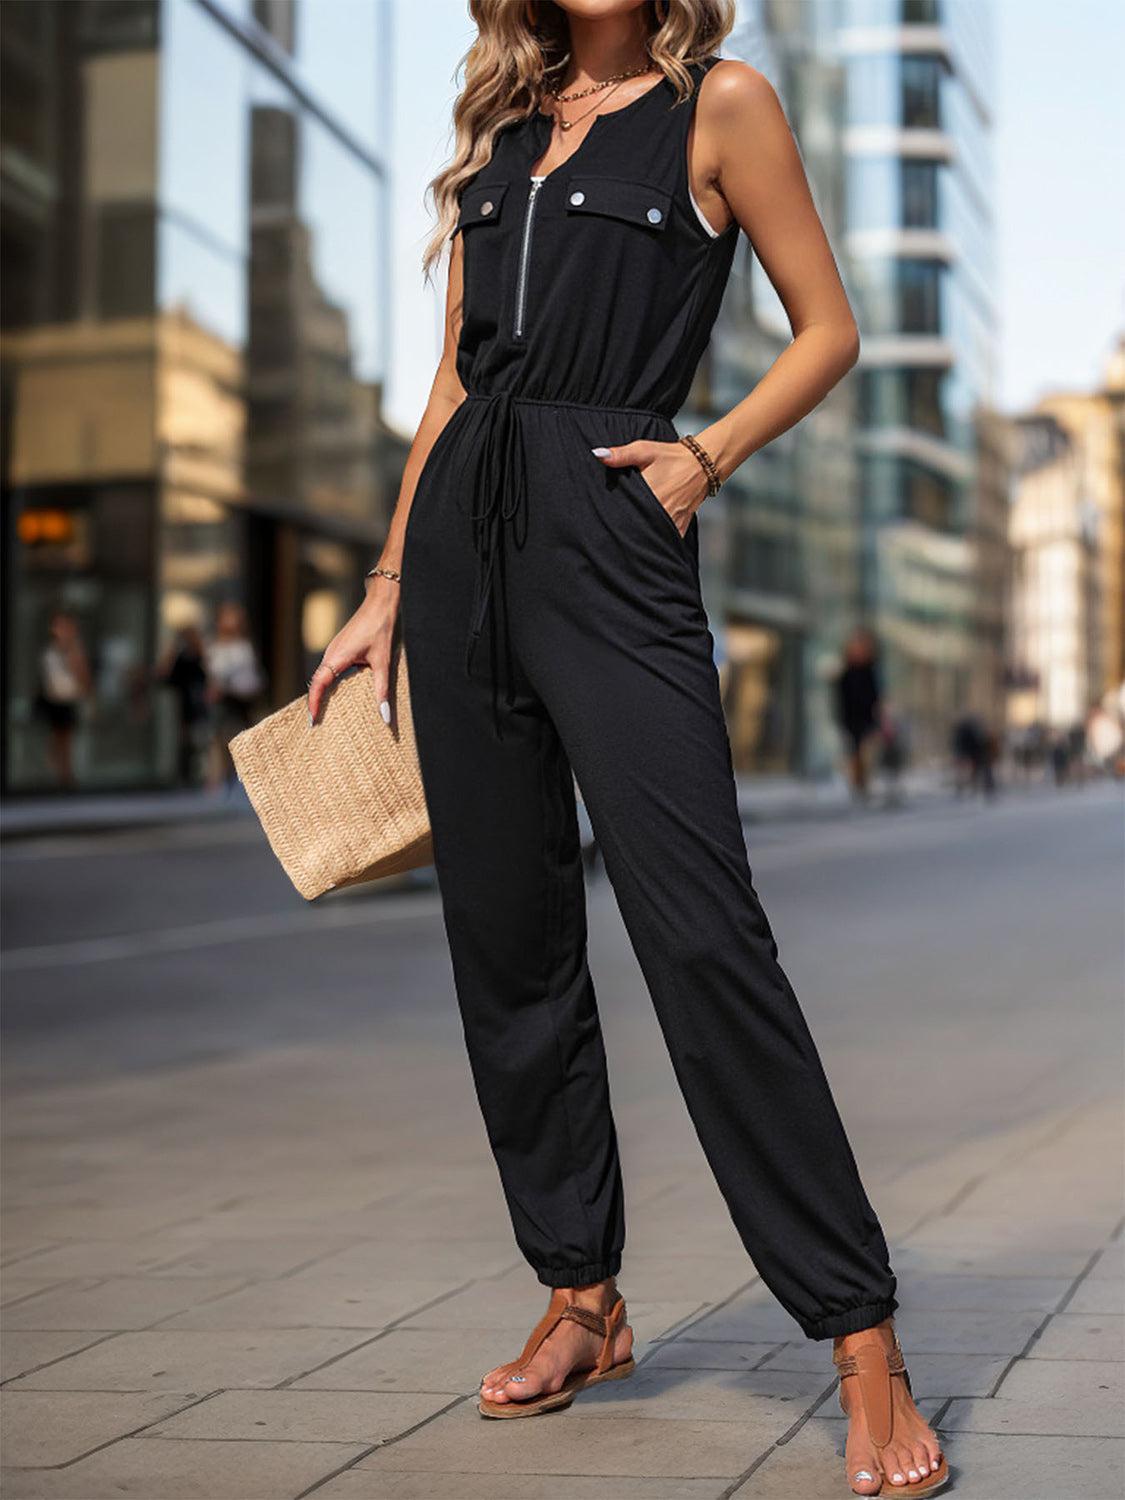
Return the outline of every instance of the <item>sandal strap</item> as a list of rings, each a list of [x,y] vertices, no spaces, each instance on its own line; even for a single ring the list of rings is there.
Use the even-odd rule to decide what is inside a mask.
[[[833,1360],[841,1379],[853,1375],[857,1377],[870,1437],[875,1449],[882,1449],[890,1442],[893,1434],[893,1409],[890,1376],[901,1373],[909,1381],[897,1333],[893,1333],[894,1342],[890,1351],[876,1343],[862,1345],[855,1354],[845,1355],[834,1349]]]
[[[603,1339],[607,1336],[607,1319],[601,1315],[577,1305],[569,1304],[564,1309],[561,1316],[563,1320],[573,1321]]]
[[[529,1336],[519,1357],[500,1369],[517,1373],[529,1364],[540,1347],[559,1322],[566,1320],[576,1322],[603,1340],[595,1368],[597,1373],[603,1373],[613,1364],[613,1349],[616,1333],[625,1316],[625,1302],[620,1296],[608,1315],[602,1315],[566,1301],[564,1293],[560,1290],[554,1290],[546,1311]]]
[[[839,1356],[834,1353],[833,1361],[837,1368],[841,1378],[859,1373],[856,1355]],[[897,1349],[887,1352],[885,1357],[888,1373],[907,1375],[907,1370],[901,1350]]]

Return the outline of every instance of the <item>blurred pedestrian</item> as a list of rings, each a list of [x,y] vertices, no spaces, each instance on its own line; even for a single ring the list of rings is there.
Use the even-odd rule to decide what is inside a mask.
[[[1069,734],[1057,729],[1050,738],[1049,759],[1053,780],[1056,787],[1063,787],[1070,780],[1071,765],[1071,743]]]
[[[986,798],[994,795],[996,789],[994,773],[996,746],[979,714],[968,710],[956,720],[953,728],[951,746],[954,762],[955,790],[959,796],[966,791],[981,791]]]
[[[210,707],[208,699],[208,680],[205,643],[201,632],[196,624],[186,624],[179,629],[157,671],[158,679],[174,692],[177,706],[177,782],[183,786],[193,786],[199,783],[199,760],[206,748],[209,735]]]
[[[40,652],[38,664],[38,684],[35,702],[35,710],[46,725],[48,734],[47,758],[60,789],[74,789],[73,745],[80,705],[91,694],[93,679],[77,620],[70,612],[59,608],[53,612],[48,623],[47,639]]]
[[[265,678],[249,633],[246,612],[241,604],[228,600],[218,607],[214,635],[206,646],[207,698],[213,708],[213,745],[215,750],[209,784],[212,788],[224,783],[229,789],[237,779],[229,748],[230,740],[253,722],[254,712],[265,686]]]
[[[904,719],[888,704],[884,702],[881,708],[878,735],[879,768],[884,780],[884,794],[887,807],[899,807],[903,804],[902,776],[909,758],[909,743],[907,727]]]
[[[876,665],[876,644],[871,631],[861,627],[854,631],[846,644],[842,668],[835,682],[835,717],[845,739],[847,754],[847,772],[853,795],[860,800],[866,800],[868,793],[868,759],[872,738],[879,729],[881,691]]]

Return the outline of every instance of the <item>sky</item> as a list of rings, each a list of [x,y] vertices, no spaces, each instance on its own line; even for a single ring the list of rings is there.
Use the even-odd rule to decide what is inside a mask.
[[[1023,410],[1047,390],[1088,389],[1097,384],[1106,357],[1125,325],[1125,92],[1120,85],[1125,44],[1125,3],[1109,0],[977,0],[992,7],[996,82],[994,144],[999,361],[995,403],[1006,412]],[[450,154],[450,111],[457,92],[456,70],[474,35],[465,0],[429,0],[395,7],[393,224],[395,228],[395,305],[388,413],[393,422],[411,435],[423,410],[440,353],[443,288],[426,289],[419,261],[433,224],[423,200],[426,185]]]

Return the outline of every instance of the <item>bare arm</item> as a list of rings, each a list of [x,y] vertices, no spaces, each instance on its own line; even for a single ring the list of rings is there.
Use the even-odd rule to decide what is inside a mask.
[[[775,91],[762,74],[733,59],[716,65],[699,97],[696,144],[702,168],[751,242],[784,307],[794,337],[753,390],[726,415],[700,432],[699,437],[725,479],[749,456],[812,411],[858,359],[860,337],[825,231],[815,208],[797,146]]]
[[[443,350],[425,409],[409,451],[393,516],[378,564],[398,573],[401,569],[405,531],[419,476],[436,439],[466,394],[456,372],[456,354],[462,315],[462,256],[460,235],[453,237],[447,291]],[[310,722],[315,723],[325,693],[338,674],[355,663],[370,667],[373,686],[384,720],[390,722],[389,687],[392,640],[399,607],[399,583],[378,575],[367,582],[365,599],[328,647],[311,681],[308,699]]]
[[[794,337],[751,392],[728,413],[696,434],[725,480],[749,456],[812,411],[858,359],[859,333],[825,232],[815,207],[797,147],[775,91],[763,75],[742,62],[727,59],[714,66],[701,86],[691,142],[691,173],[697,201],[716,229],[735,219],[749,238],[786,311]],[[706,495],[706,481],[695,458],[680,444],[637,442],[613,448],[603,462],[612,467],[638,465],[682,532]]]

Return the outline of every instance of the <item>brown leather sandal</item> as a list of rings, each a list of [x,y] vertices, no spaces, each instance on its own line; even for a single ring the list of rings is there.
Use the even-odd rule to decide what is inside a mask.
[[[879,1343],[864,1344],[853,1355],[844,1355],[837,1348],[832,1353],[840,1378],[840,1405],[846,1416],[851,1415],[843,1400],[843,1381],[850,1376],[857,1376],[869,1433],[882,1476],[880,1488],[869,1495],[907,1497],[911,1500],[921,1500],[936,1493],[948,1483],[950,1475],[946,1459],[942,1454],[938,1470],[915,1481],[899,1485],[891,1483],[882,1459],[882,1450],[892,1441],[894,1418],[891,1387],[891,1375],[902,1375],[909,1392],[914,1395],[896,1330],[892,1330],[894,1346],[888,1351]],[[856,1475],[867,1473],[860,1469]]]
[[[607,1381],[624,1379],[633,1373],[635,1366],[632,1354],[618,1364],[612,1363],[616,1335],[624,1323],[626,1313],[624,1300],[619,1297],[607,1316],[602,1315],[568,1302],[564,1290],[556,1289],[552,1294],[547,1310],[530,1335],[519,1358],[499,1367],[497,1385],[526,1368],[542,1344],[560,1322],[566,1320],[576,1322],[601,1337],[603,1342],[594,1368],[572,1373],[558,1391],[519,1401],[497,1403],[481,1397],[477,1407],[482,1416],[503,1419],[531,1416],[568,1407],[581,1390]]]

